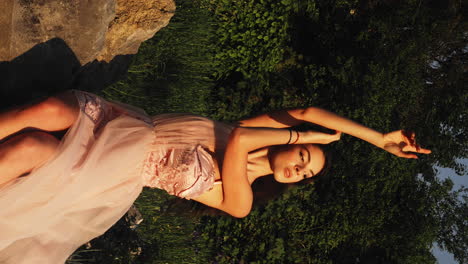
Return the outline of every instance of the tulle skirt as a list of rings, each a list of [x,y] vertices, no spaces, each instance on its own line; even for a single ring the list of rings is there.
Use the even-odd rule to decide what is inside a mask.
[[[63,263],[81,245],[102,234],[123,216],[140,193],[143,187],[141,176],[142,163],[146,154],[146,148],[154,138],[152,127],[139,119],[123,114],[107,122],[96,135],[95,130],[95,123],[82,109],[77,120],[67,132],[54,155],[47,163],[36,169],[26,177],[21,177],[14,183],[0,189],[0,263],[16,264],[29,263]]]

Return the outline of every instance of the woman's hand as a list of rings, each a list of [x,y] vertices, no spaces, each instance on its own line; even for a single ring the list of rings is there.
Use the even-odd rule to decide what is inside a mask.
[[[409,132],[401,130],[397,130],[399,131],[394,131],[383,135],[383,149],[399,157],[417,159],[418,157],[413,153],[429,154],[432,152],[427,149],[422,148],[416,143],[415,134],[414,132]]]
[[[300,137],[296,144],[310,144],[308,143],[317,144],[327,144],[331,143],[340,139],[342,133],[338,131],[337,131],[333,134],[324,133],[315,131],[307,131],[303,132],[299,132]],[[297,132],[293,131],[293,132],[292,136],[294,140],[297,135]]]

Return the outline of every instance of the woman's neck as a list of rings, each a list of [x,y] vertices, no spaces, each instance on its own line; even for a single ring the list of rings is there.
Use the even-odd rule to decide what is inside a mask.
[[[250,183],[254,182],[257,178],[268,175],[274,173],[271,169],[270,164],[268,157],[269,149],[270,148],[266,147],[254,151],[249,153],[248,156],[248,161],[247,170],[248,178]]]

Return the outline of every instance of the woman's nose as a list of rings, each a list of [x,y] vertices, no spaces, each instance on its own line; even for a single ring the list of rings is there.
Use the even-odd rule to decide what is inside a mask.
[[[297,176],[301,176],[302,178],[302,176],[307,177],[307,174],[306,169],[300,166],[296,165],[295,168],[295,169]]]
[[[297,165],[296,164],[295,169],[297,175],[301,175],[302,173],[302,168]]]

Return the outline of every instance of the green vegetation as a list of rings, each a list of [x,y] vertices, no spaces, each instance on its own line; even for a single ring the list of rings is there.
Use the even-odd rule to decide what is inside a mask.
[[[434,241],[453,253],[462,264],[468,260],[466,227],[467,211],[466,190],[454,191],[450,180],[440,181],[436,176],[433,165],[455,168],[460,175],[466,176],[466,171],[455,159],[467,157],[468,96],[464,83],[466,72],[466,20],[461,1],[376,1],[210,0],[178,1],[177,12],[169,26],[143,45],[136,56],[126,79],[103,90],[104,96],[145,108],[151,114],[166,112],[191,112],[206,115],[219,120],[230,121],[275,109],[316,105],[329,109],[382,131],[406,128],[416,130],[421,143],[433,150],[433,154],[415,161],[399,159],[354,138],[345,137],[334,146],[333,166],[329,178],[312,185],[299,187],[287,192],[265,206],[256,208],[246,219],[219,217],[190,218],[170,212],[167,208],[168,195],[156,190],[146,190],[137,202],[145,220],[137,230],[140,238],[145,241],[146,263],[436,263],[430,251]],[[118,262],[115,248],[103,255],[114,256],[98,263],[139,263],[122,244]]]
[[[156,37],[147,41],[141,45],[139,52],[134,58],[126,79],[113,84],[102,91],[103,95],[109,98],[141,107],[152,115],[164,112],[189,112],[206,115],[209,107],[205,105],[214,84],[212,78],[215,67],[213,63],[214,49],[211,38],[214,30],[214,23],[208,10],[198,8],[196,4],[188,0],[177,4],[177,11],[168,26],[159,32]]]

